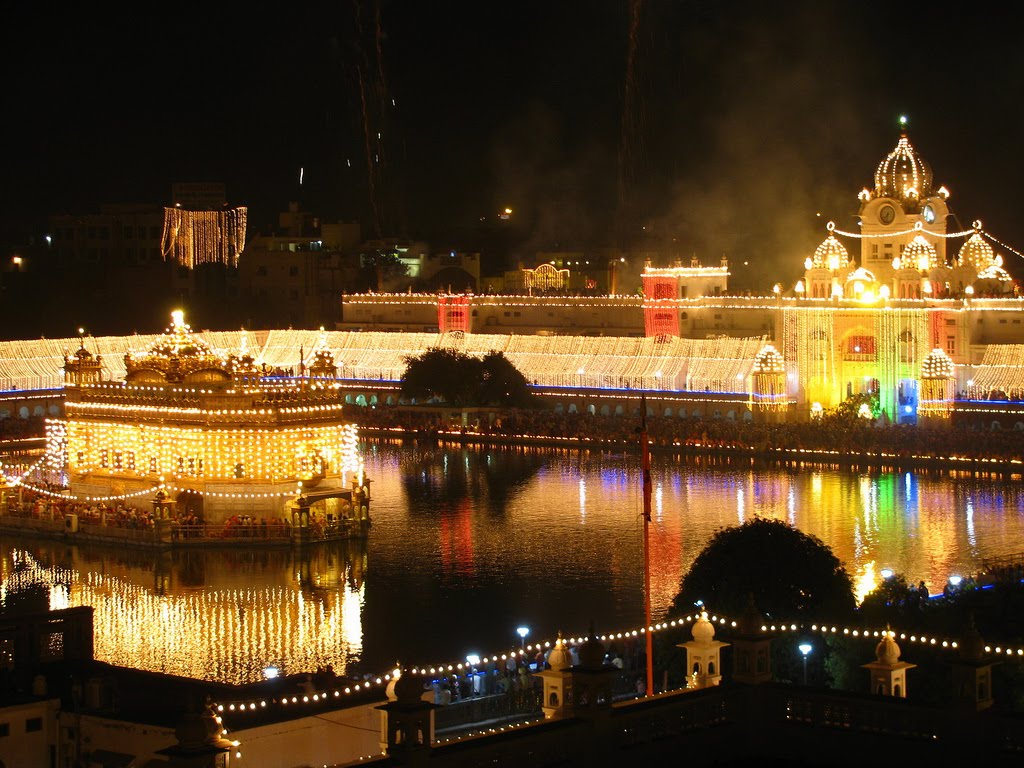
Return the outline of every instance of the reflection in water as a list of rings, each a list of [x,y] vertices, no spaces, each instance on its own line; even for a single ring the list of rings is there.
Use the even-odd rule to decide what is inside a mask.
[[[359,659],[362,649],[361,623],[365,550],[349,546],[321,548],[300,559],[283,552],[189,552],[149,556],[40,543],[21,542],[17,547],[3,545],[0,553],[1,596],[5,606],[22,602],[20,595],[46,591],[51,609],[87,604],[94,606],[95,651],[98,658],[113,663],[173,674],[232,682],[257,680],[269,663],[289,671],[312,669],[330,664],[340,673]]]
[[[600,631],[642,624],[642,498],[637,457],[557,450],[448,448],[370,444],[366,458],[367,473],[374,481],[373,525],[366,544],[313,551],[304,559],[287,552],[183,552],[160,555],[102,551],[20,540],[0,541],[0,573],[7,601],[96,606],[97,655],[111,662],[229,681],[254,680],[268,663],[296,672],[330,664],[341,673],[381,672],[397,662],[438,663],[518,645],[515,626],[529,625],[531,640],[583,632],[592,620]],[[861,594],[874,585],[882,568],[891,568],[938,591],[950,574],[975,572],[983,557],[1024,550],[1024,496],[1019,485],[925,475],[723,466],[720,462],[691,462],[655,455],[652,475],[656,513],[651,525],[652,605],[656,620],[668,609],[686,569],[716,530],[756,516],[783,519],[826,542],[847,565]],[[25,574],[14,572],[19,563],[34,574],[35,592],[17,593]]]

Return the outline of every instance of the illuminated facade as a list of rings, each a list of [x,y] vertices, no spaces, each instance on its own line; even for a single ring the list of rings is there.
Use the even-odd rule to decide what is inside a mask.
[[[859,231],[846,233],[829,223],[827,237],[804,262],[802,276],[788,289],[780,282],[764,297],[740,297],[727,295],[728,265],[648,268],[643,272],[643,297],[461,296],[466,334],[556,334],[550,352],[563,360],[514,360],[528,378],[541,384],[588,387],[629,387],[749,397],[753,414],[784,413],[786,418],[805,419],[860,393],[877,395],[881,411],[891,422],[947,421],[960,404],[973,402],[993,417],[1021,409],[1013,403],[1024,398],[1024,304],[992,243],[1013,252],[975,222],[970,230],[951,231],[950,191],[934,182],[932,170],[911,145],[904,126],[896,146],[876,167],[873,187],[859,192]],[[446,326],[430,328],[429,310],[454,296],[345,296],[345,318],[374,317],[376,329],[446,332]],[[647,371],[657,384],[618,374],[598,384],[592,373],[603,366],[614,368],[616,353],[635,356],[621,371]],[[593,336],[647,337],[661,343],[641,352],[630,339],[589,339]],[[724,351],[725,340],[748,342],[741,350]],[[581,361],[573,382],[567,360]],[[708,342],[723,348],[709,354],[699,346]]]
[[[161,489],[183,509],[199,512],[207,522],[218,522],[235,513],[269,517],[283,516],[289,503],[299,497],[320,499],[328,511],[342,515],[340,499],[349,480],[362,484],[362,463],[356,449],[356,427],[342,422],[343,403],[334,381],[337,371],[331,352],[322,346],[314,349],[309,366],[298,379],[272,375],[276,372],[248,355],[247,338],[243,333],[239,355],[223,355],[192,334],[177,311],[171,328],[144,354],[126,354],[124,381],[103,381],[103,359],[81,348],[72,360],[65,357],[66,420],[48,422],[49,455],[55,469],[66,462],[71,494],[80,499],[151,497]]]
[[[903,130],[895,147],[876,167],[872,187],[858,194],[860,227],[849,233],[829,224],[825,239],[801,264],[791,264],[791,288],[780,282],[760,297],[728,295],[728,263],[645,269],[641,295],[574,296],[555,293],[505,295],[400,293],[341,296],[342,320],[337,330],[318,337],[315,331],[209,332],[203,338],[221,347],[236,347],[246,338],[267,365],[291,367],[297,350],[323,343],[337,362],[337,379],[366,391],[351,395],[353,404],[374,405],[374,397],[389,398],[405,369],[405,358],[431,347],[445,347],[476,355],[499,350],[557,404],[577,392],[638,400],[637,389],[679,401],[662,403],[657,412],[691,416],[698,412],[738,418],[806,419],[859,394],[876,394],[884,417],[896,422],[943,421],[971,409],[989,424],[1024,411],[1024,304],[993,246],[1012,253],[976,221],[970,230],[952,231],[948,189],[935,184],[930,166],[919,156]],[[69,340],[0,342],[0,389],[36,390],[61,384],[52,377]],[[116,378],[130,336],[93,339],[105,372]],[[566,283],[551,265],[539,272],[548,291]],[[730,402],[728,408],[694,407],[693,400]]]

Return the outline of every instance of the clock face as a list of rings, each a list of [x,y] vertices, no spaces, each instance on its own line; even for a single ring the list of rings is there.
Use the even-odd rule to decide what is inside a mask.
[[[926,223],[931,224],[935,222],[936,216],[934,209],[929,205],[925,205],[922,211],[923,217]]]
[[[895,209],[890,205],[884,205],[879,212],[879,219],[884,224],[891,224],[895,217]]]

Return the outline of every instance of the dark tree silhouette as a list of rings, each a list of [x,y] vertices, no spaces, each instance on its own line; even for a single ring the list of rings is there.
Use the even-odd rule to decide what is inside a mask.
[[[432,348],[418,356],[405,357],[407,366],[402,382],[402,396],[419,400],[439,399],[452,406],[482,406],[517,407],[529,405],[532,398],[526,379],[501,352],[492,352],[480,358],[450,349]]]
[[[530,406],[532,396],[526,378],[502,353],[493,351],[486,354],[481,361],[482,379],[479,394],[480,404],[487,405],[518,406]]]
[[[802,618],[834,620],[851,617],[856,609],[851,579],[839,560],[823,542],[779,520],[756,518],[739,526],[722,529],[714,535],[683,579],[680,592],[675,599],[672,612],[678,614],[691,612],[696,601],[702,600],[711,610],[734,616],[741,616],[752,593],[758,610],[775,620]]]

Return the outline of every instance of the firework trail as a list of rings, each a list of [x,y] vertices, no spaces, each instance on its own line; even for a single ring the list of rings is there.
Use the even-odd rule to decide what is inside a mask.
[[[620,144],[618,158],[618,193],[617,228],[621,237],[623,226],[628,226],[631,203],[632,184],[635,176],[637,157],[635,153],[642,152],[642,108],[637,90],[638,33],[643,0],[630,0],[630,14],[622,113],[620,129]]]
[[[374,146],[374,135],[367,95],[367,78],[366,73],[369,67],[363,43],[364,35],[362,20],[362,7],[360,2],[356,0],[353,5],[355,25],[360,55],[356,67],[361,111],[363,122],[364,152],[366,157],[368,190],[376,235],[379,239],[383,233],[383,227],[377,183],[379,172],[378,165],[379,153]]]

